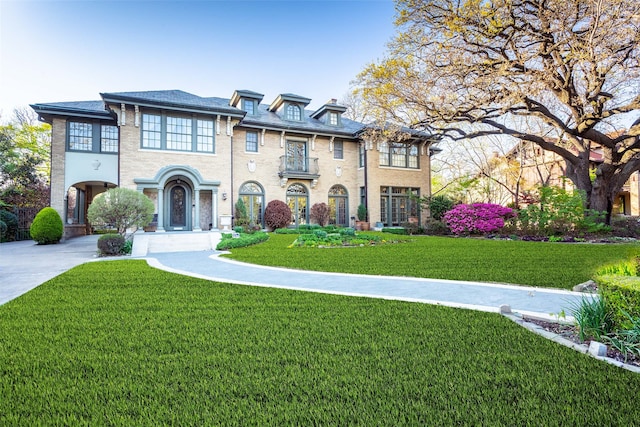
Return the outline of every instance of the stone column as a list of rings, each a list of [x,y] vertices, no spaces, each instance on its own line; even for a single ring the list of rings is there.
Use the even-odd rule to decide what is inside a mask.
[[[164,198],[163,194],[164,190],[162,188],[158,188],[157,203],[157,227],[156,232],[165,232],[164,225]]]
[[[194,218],[193,231],[202,231],[200,224],[200,191],[197,187],[194,191],[195,195],[195,213]]]

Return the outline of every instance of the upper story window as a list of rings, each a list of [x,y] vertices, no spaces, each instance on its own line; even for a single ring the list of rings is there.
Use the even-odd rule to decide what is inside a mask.
[[[147,148],[161,148],[161,116],[159,115],[143,114],[142,119],[142,147]]]
[[[337,113],[331,112],[330,114],[329,112],[328,123],[328,124],[334,126],[338,126],[339,122],[339,117]]]
[[[118,130],[116,126],[106,125],[101,125],[101,152],[118,153]]]
[[[93,126],[89,123],[70,122],[69,127],[69,150],[92,151]]]
[[[246,99],[242,99],[242,109],[250,115],[254,115],[255,113],[255,101]]]
[[[255,132],[247,132],[246,135],[246,144],[245,151],[250,152],[258,152],[258,134]]]
[[[142,114],[141,144],[142,148],[159,149],[182,151],[215,152],[214,129],[214,124],[213,120],[197,119],[186,117],[169,116],[157,114]]]
[[[381,143],[379,147],[379,164],[382,166],[389,166],[403,168],[411,168],[415,169],[419,168],[418,153],[418,147],[415,145],[410,145],[399,143]]]
[[[117,126],[100,124],[98,121],[92,123],[84,122],[78,122],[68,121],[67,144],[68,151],[81,151],[99,153],[118,153],[118,130]]]
[[[344,158],[343,145],[343,141],[334,141],[333,151],[334,155],[334,159],[342,159]]]
[[[358,144],[359,163],[359,167],[364,167],[365,165],[365,148],[363,143],[359,143],[361,144]]]
[[[286,120],[302,121],[301,120],[301,110],[299,106],[291,104],[290,104],[286,106],[285,112],[285,116]]]

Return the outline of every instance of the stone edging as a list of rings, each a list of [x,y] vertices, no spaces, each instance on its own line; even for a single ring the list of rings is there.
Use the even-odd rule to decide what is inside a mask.
[[[525,321],[520,314],[511,312],[512,313],[502,312],[502,315],[508,318],[523,327],[545,338],[557,343],[573,349],[581,353],[589,355],[592,357],[621,368],[626,369],[635,373],[640,373],[640,367],[633,365],[627,364],[605,356],[598,356],[595,351],[590,351],[589,346],[582,344],[578,344],[555,333],[546,330],[537,324]],[[545,321],[549,321],[548,319],[544,319]]]

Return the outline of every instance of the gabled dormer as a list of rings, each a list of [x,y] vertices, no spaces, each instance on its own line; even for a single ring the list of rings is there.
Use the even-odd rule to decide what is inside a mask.
[[[230,106],[241,109],[247,113],[247,115],[258,115],[258,107],[260,103],[264,97],[264,95],[259,93],[248,90],[236,90],[230,100]]]
[[[326,125],[331,126],[342,127],[342,122],[341,118],[343,113],[347,110],[347,108],[337,104],[337,99],[331,99],[331,100],[314,112],[310,117],[318,120],[322,122]]]
[[[304,109],[309,104],[311,100],[294,94],[280,94],[271,104],[268,109],[268,110],[277,114],[284,120],[297,122],[301,122],[305,121]]]

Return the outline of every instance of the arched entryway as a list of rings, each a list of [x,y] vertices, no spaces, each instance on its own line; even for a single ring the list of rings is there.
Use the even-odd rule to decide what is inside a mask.
[[[343,226],[349,226],[348,209],[348,194],[346,189],[341,185],[335,185],[330,188],[328,196],[330,215],[329,223],[331,224]]]
[[[165,204],[164,208],[167,221],[165,228],[168,231],[188,231],[192,230],[192,185],[190,181],[183,177],[177,177],[166,184],[165,189],[165,194],[169,195],[165,199]]]

